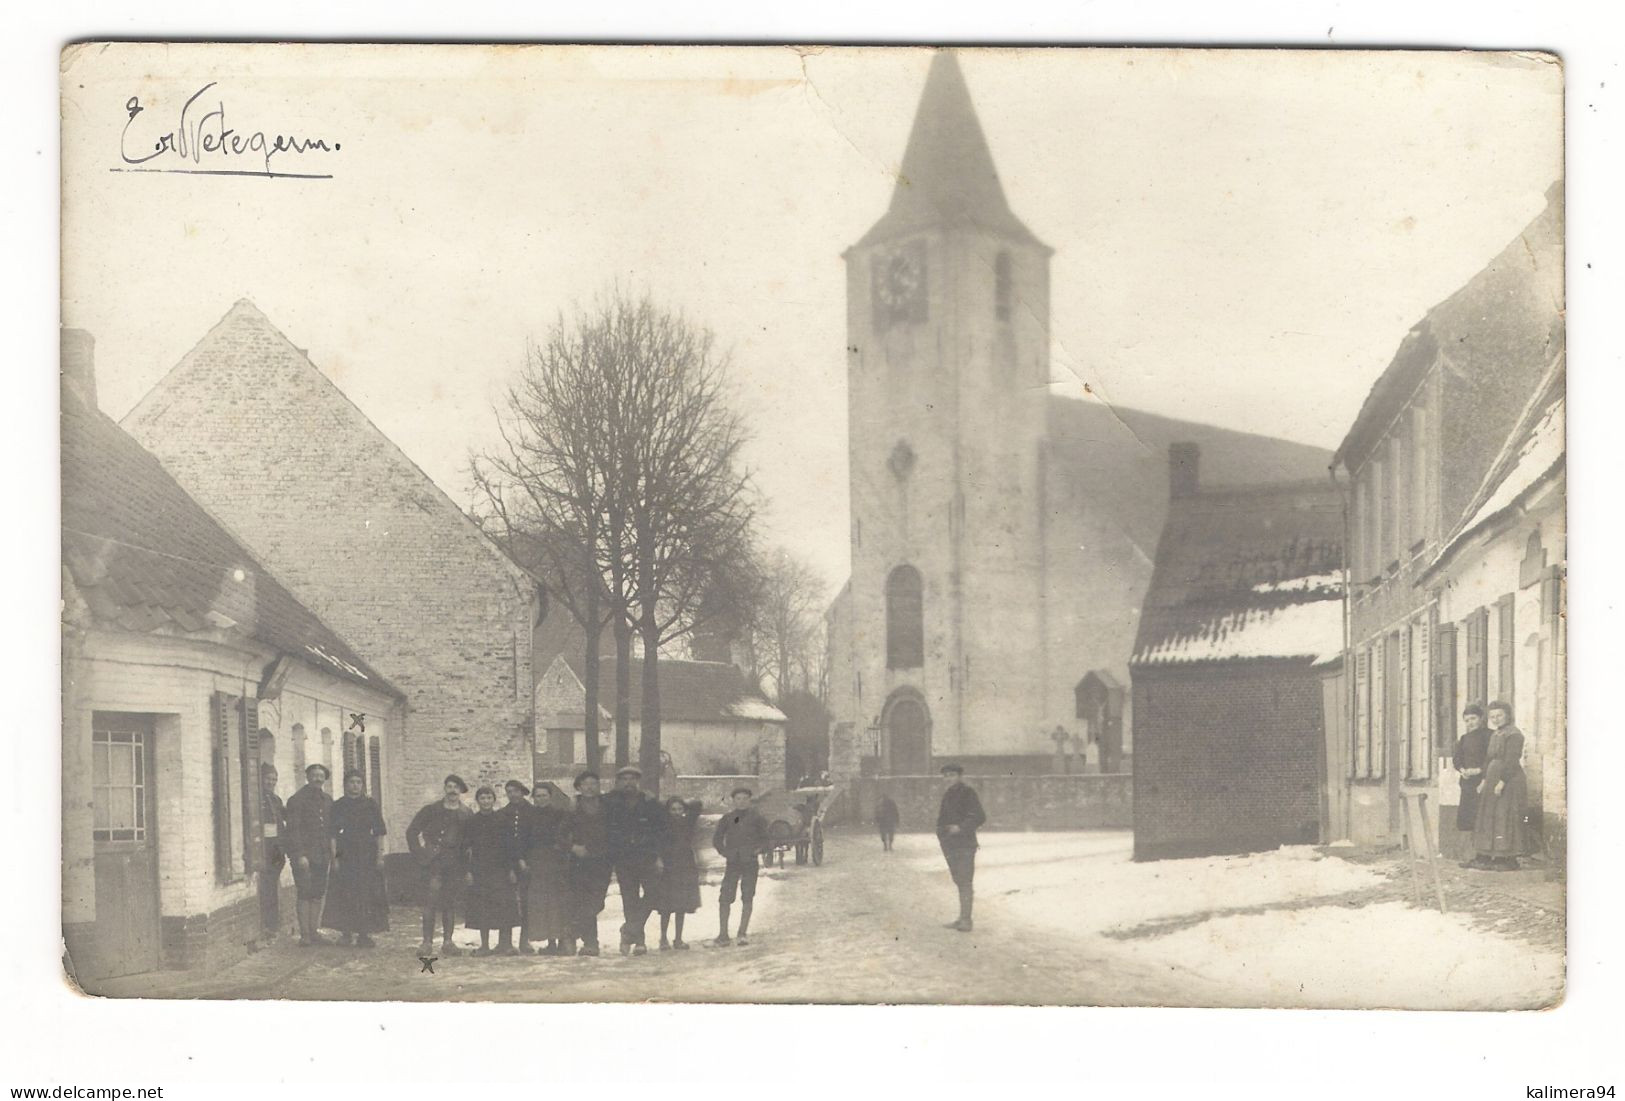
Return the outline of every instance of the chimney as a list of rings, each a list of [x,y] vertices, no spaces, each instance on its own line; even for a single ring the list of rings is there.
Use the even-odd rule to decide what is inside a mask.
[[[94,339],[88,331],[80,329],[62,328],[60,332],[60,367],[63,386],[71,388],[90,408],[97,408],[97,402],[94,369]]]
[[[1196,495],[1199,489],[1199,470],[1200,450],[1197,444],[1189,442],[1179,442],[1169,445],[1170,497],[1174,499]]]

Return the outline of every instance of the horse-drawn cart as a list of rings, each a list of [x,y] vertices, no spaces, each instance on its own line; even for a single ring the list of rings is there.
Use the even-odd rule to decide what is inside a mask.
[[[757,800],[756,807],[768,823],[768,843],[763,849],[767,865],[772,866],[775,856],[780,867],[784,865],[786,853],[793,850],[795,863],[802,866],[810,860],[815,866],[823,863],[825,836],[825,818],[839,791],[835,786],[817,786],[770,792]]]

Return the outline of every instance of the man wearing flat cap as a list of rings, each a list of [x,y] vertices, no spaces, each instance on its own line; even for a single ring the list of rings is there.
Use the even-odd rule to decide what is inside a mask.
[[[469,787],[459,775],[447,775],[443,785],[443,798],[419,809],[405,833],[408,846],[423,872],[425,883],[420,954],[430,953],[437,915],[440,920],[442,932],[442,956],[460,955],[452,940],[456,906],[464,874],[464,833],[473,813],[461,800]]]
[[[625,766],[617,771],[614,790],[604,798],[610,857],[623,904],[623,924],[620,931],[620,947],[622,955],[646,953],[645,931],[653,900],[650,896],[661,867],[660,856],[667,826],[665,811],[657,799],[641,789],[642,771],[634,766]]]
[[[285,808],[287,831],[283,846],[292,867],[297,893],[296,911],[302,947],[311,947],[324,942],[319,932],[323,900],[326,894],[333,852],[332,829],[332,799],[323,788],[330,774],[326,766],[313,762],[305,769],[306,785],[288,798]]]
[[[963,782],[963,768],[957,764],[950,763],[942,766],[940,771],[946,785],[939,811],[937,835],[952,878],[958,890],[960,905],[959,917],[947,926],[962,932],[972,932],[973,882],[978,841],[976,832],[987,820],[976,791]]]

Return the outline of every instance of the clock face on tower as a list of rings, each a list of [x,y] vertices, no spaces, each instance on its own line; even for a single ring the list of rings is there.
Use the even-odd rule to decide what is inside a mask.
[[[897,323],[925,320],[926,314],[926,290],[925,251],[922,243],[915,242],[876,255],[873,262],[874,317],[878,328],[886,328]]]

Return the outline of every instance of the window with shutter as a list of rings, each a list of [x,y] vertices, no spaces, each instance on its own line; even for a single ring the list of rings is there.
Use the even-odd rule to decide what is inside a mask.
[[[380,740],[377,735],[371,735],[368,740],[368,765],[367,772],[369,777],[368,792],[375,799],[382,801],[381,766],[381,753]]]
[[[1413,663],[1415,668],[1412,717],[1414,738],[1416,745],[1414,756],[1415,767],[1414,778],[1427,779],[1433,775],[1433,750],[1431,692],[1432,642],[1434,610],[1430,608],[1429,613],[1415,623],[1415,641],[1413,649]]]
[[[1469,615],[1464,625],[1466,633],[1465,683],[1465,703],[1484,705],[1488,702],[1487,628],[1488,624],[1488,613],[1486,608],[1480,608]]]
[[[1433,692],[1434,738],[1438,756],[1449,757],[1454,754],[1457,734],[1456,717],[1465,704],[1457,700],[1456,677],[1457,647],[1457,630],[1453,624],[1439,624],[1435,627],[1433,666]]]
[[[1510,706],[1514,705],[1515,686],[1514,681],[1515,651],[1514,594],[1508,594],[1497,600],[1497,697]]]
[[[343,734],[342,747],[343,775],[359,767],[357,737],[353,732],[347,731]]]
[[[1372,647],[1371,702],[1372,717],[1370,741],[1371,765],[1369,775],[1375,779],[1384,776],[1387,724],[1387,669],[1389,640],[1385,637],[1377,640]]]
[[[241,783],[243,868],[246,874],[251,874],[260,867],[263,854],[262,799],[260,795],[259,768],[260,755],[258,746],[259,718],[257,699],[242,698],[236,710],[241,764],[240,773]]]
[[[1398,738],[1403,747],[1404,760],[1402,776],[1407,778],[1415,776],[1414,745],[1412,734],[1411,710],[1413,701],[1412,684],[1413,633],[1411,625],[1407,625],[1397,634],[1398,646],[1398,689],[1397,698],[1398,712],[1390,720],[1397,729]]]
[[[238,864],[240,860],[234,842],[234,818],[232,808],[233,747],[236,740],[235,721],[236,697],[216,691],[212,701],[212,768],[214,780],[213,809],[215,870],[218,879],[227,883],[236,881],[240,876]]]
[[[1369,646],[1360,650],[1356,655],[1354,684],[1355,698],[1355,716],[1351,762],[1354,778],[1368,778],[1370,774],[1370,745],[1371,741],[1370,718],[1370,670],[1371,658]]]

